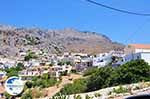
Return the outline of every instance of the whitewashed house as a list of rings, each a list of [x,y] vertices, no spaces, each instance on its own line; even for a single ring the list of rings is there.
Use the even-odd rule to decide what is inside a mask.
[[[86,58],[81,58],[73,60],[75,61],[75,68],[77,71],[81,71],[85,70],[89,67],[92,67],[93,63],[92,65],[92,58],[90,57],[84,57]]]
[[[119,51],[113,50],[109,52],[112,56],[119,57],[124,57],[125,56],[124,51],[118,50]]]
[[[150,44],[128,44],[130,45],[126,46],[124,50],[125,54],[128,54],[142,52],[150,52]]]
[[[33,59],[31,60],[26,62],[25,60],[24,65],[26,67],[35,67],[40,66],[40,61],[38,60]]]
[[[59,65],[51,67],[53,72],[54,71],[61,73],[62,72],[68,71],[67,72],[67,73],[71,73],[70,72],[72,68],[72,66],[67,65],[57,66]]]
[[[0,58],[0,67],[1,69],[10,68],[17,65],[15,64],[18,63],[14,60],[9,59],[5,58]]]
[[[150,64],[150,44],[131,44],[129,45],[125,48],[126,56],[123,58],[124,62],[125,63],[129,61],[138,59],[142,59],[149,64]]]
[[[142,59],[150,65],[150,52],[137,52],[139,53],[134,53],[126,55],[123,59],[123,63],[129,62],[129,61],[133,60]]]
[[[103,67],[107,65],[112,62],[112,58],[111,54],[107,53],[102,53],[93,58],[93,66]]]

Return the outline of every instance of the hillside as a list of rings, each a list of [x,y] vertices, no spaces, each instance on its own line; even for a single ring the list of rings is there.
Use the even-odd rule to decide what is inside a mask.
[[[104,35],[98,33],[85,31],[84,32],[69,28],[61,30],[48,30],[37,28],[19,28],[10,26],[0,25],[0,47],[1,45],[0,51],[0,55],[9,56],[16,56],[19,51],[24,51],[31,49],[45,50],[49,52],[50,53],[59,53],[67,51],[71,52],[75,52],[92,53],[92,54],[95,53],[106,52],[110,50],[117,49],[123,49],[124,46],[123,45],[112,41],[107,37]]]

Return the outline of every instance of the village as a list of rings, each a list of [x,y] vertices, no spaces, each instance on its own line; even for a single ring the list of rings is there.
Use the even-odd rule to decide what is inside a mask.
[[[130,44],[126,46],[123,51],[121,50],[113,50],[109,52],[105,53],[101,53],[94,55],[89,55],[85,53],[74,53],[66,52],[61,55],[53,54],[48,55],[47,53],[40,51],[34,50],[36,51],[31,51],[25,52],[21,51],[18,55],[17,59],[15,60],[7,58],[0,58],[0,97],[3,97],[5,91],[4,86],[5,81],[7,78],[7,73],[5,70],[16,66],[21,63],[24,67],[24,69],[18,72],[18,76],[21,77],[22,80],[26,82],[27,81],[32,80],[33,77],[42,75],[48,73],[51,77],[55,77],[59,82],[61,76],[73,73],[77,73],[76,72],[82,75],[82,71],[83,72],[89,68],[93,67],[97,67],[98,68],[110,65],[114,67],[119,66],[128,62],[132,60],[142,59],[149,64],[150,64],[150,45],[148,44]],[[75,78],[71,78],[69,79],[73,79]]]

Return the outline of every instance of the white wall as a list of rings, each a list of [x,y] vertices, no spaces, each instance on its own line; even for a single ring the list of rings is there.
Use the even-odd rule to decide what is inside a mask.
[[[139,53],[131,53],[133,54],[126,55],[123,60],[125,61],[123,62],[128,62],[132,60],[141,59],[141,54]]]
[[[93,58],[93,66],[98,66],[102,67],[108,65],[112,60],[111,55],[107,55],[109,56],[101,56]]]
[[[144,52],[150,52],[150,49],[135,49],[135,53]]]
[[[150,66],[150,53],[141,53],[141,59],[144,59],[146,63],[147,62]]]
[[[139,53],[135,53],[127,55],[124,57],[124,62],[128,62],[129,61],[138,59],[142,59],[150,65],[150,52],[141,52]]]

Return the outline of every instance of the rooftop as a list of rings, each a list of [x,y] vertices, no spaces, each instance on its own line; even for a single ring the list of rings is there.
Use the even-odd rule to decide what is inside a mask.
[[[150,49],[150,44],[130,44],[127,46],[136,48],[141,49]]]

